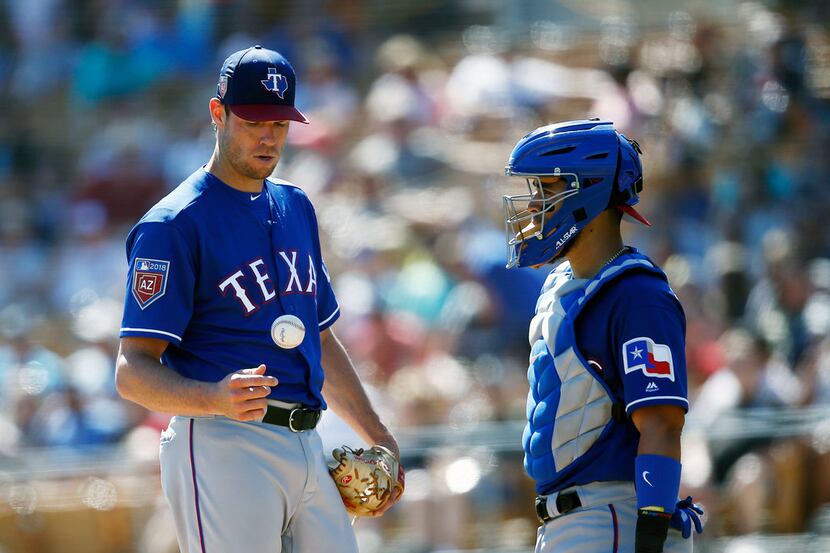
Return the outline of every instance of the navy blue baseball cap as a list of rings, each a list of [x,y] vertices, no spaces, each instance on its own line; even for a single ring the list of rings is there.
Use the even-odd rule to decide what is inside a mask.
[[[257,45],[234,53],[226,59],[221,70],[217,90],[217,98],[240,118],[250,121],[265,121],[288,120],[309,123],[308,119],[294,107],[296,79],[294,70],[288,61],[279,53]]]

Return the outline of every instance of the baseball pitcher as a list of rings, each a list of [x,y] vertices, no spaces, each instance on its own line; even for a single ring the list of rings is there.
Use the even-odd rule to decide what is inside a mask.
[[[369,443],[377,445],[371,468],[373,500],[361,515],[380,516],[403,492],[398,445],[370,405],[349,358],[332,329],[340,311],[322,258],[315,211],[302,189],[270,176],[279,160],[291,122],[309,122],[294,106],[296,79],[292,66],[277,52],[256,46],[231,54],[220,71],[216,96],[209,101],[210,114],[216,131],[216,147],[210,160],[143,216],[127,237],[128,276],[116,380],[119,394],[149,409],[175,414],[160,440],[162,490],[172,509],[180,548],[186,553],[358,551],[356,541],[337,483],[331,478],[316,426],[322,409],[330,406]]]

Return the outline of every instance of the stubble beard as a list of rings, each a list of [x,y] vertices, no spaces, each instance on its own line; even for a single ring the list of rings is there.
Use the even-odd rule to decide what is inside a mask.
[[[231,141],[226,138],[223,141],[223,151],[228,162],[235,171],[247,178],[259,180],[264,180],[272,174],[279,160],[278,158],[267,168],[259,168],[246,161],[238,148]]]

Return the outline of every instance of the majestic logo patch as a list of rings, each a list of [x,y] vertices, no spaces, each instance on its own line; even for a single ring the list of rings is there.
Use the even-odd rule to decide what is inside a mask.
[[[261,81],[264,87],[270,92],[276,93],[280,99],[284,99],[284,94],[287,90],[289,85],[285,76],[278,74],[276,68],[270,67],[272,68],[268,68],[267,78]]]
[[[136,258],[134,266],[132,284],[132,293],[142,310],[155,301],[164,295],[170,268],[170,261],[166,260],[159,260],[143,258]]]
[[[648,377],[668,378],[673,382],[675,379],[671,349],[666,345],[656,343],[648,337],[637,337],[622,344],[625,374],[640,370]]]
[[[649,383],[645,389],[646,392],[654,392],[659,390],[659,388],[654,381],[649,382]]]

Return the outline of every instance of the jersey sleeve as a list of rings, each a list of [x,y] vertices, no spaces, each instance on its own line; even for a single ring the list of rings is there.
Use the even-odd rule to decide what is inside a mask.
[[[331,283],[331,278],[327,267],[323,259],[319,237],[319,230],[315,211],[310,201],[307,200],[311,219],[313,226],[313,239],[315,259],[315,271],[318,276],[317,297],[317,312],[319,328],[320,332],[330,327],[340,317],[340,308],[333,290]]]
[[[339,317],[340,313],[340,309],[331,285],[329,273],[325,263],[320,259],[318,274],[324,275],[320,279],[320,284],[318,288],[318,301],[317,305],[319,326],[321,332],[332,325]]]
[[[623,383],[624,399],[627,413],[648,405],[678,405],[688,412],[686,360],[685,353],[685,319],[682,309],[669,291],[656,293],[646,304],[639,303],[636,296],[630,298],[631,305],[626,306],[621,317],[616,338],[616,355]]]
[[[145,222],[137,226],[131,233],[127,241],[128,271],[125,304],[120,335],[124,337],[133,336],[160,338],[176,344],[180,343],[192,315],[195,284],[195,265],[191,251],[181,233],[171,222]]]

